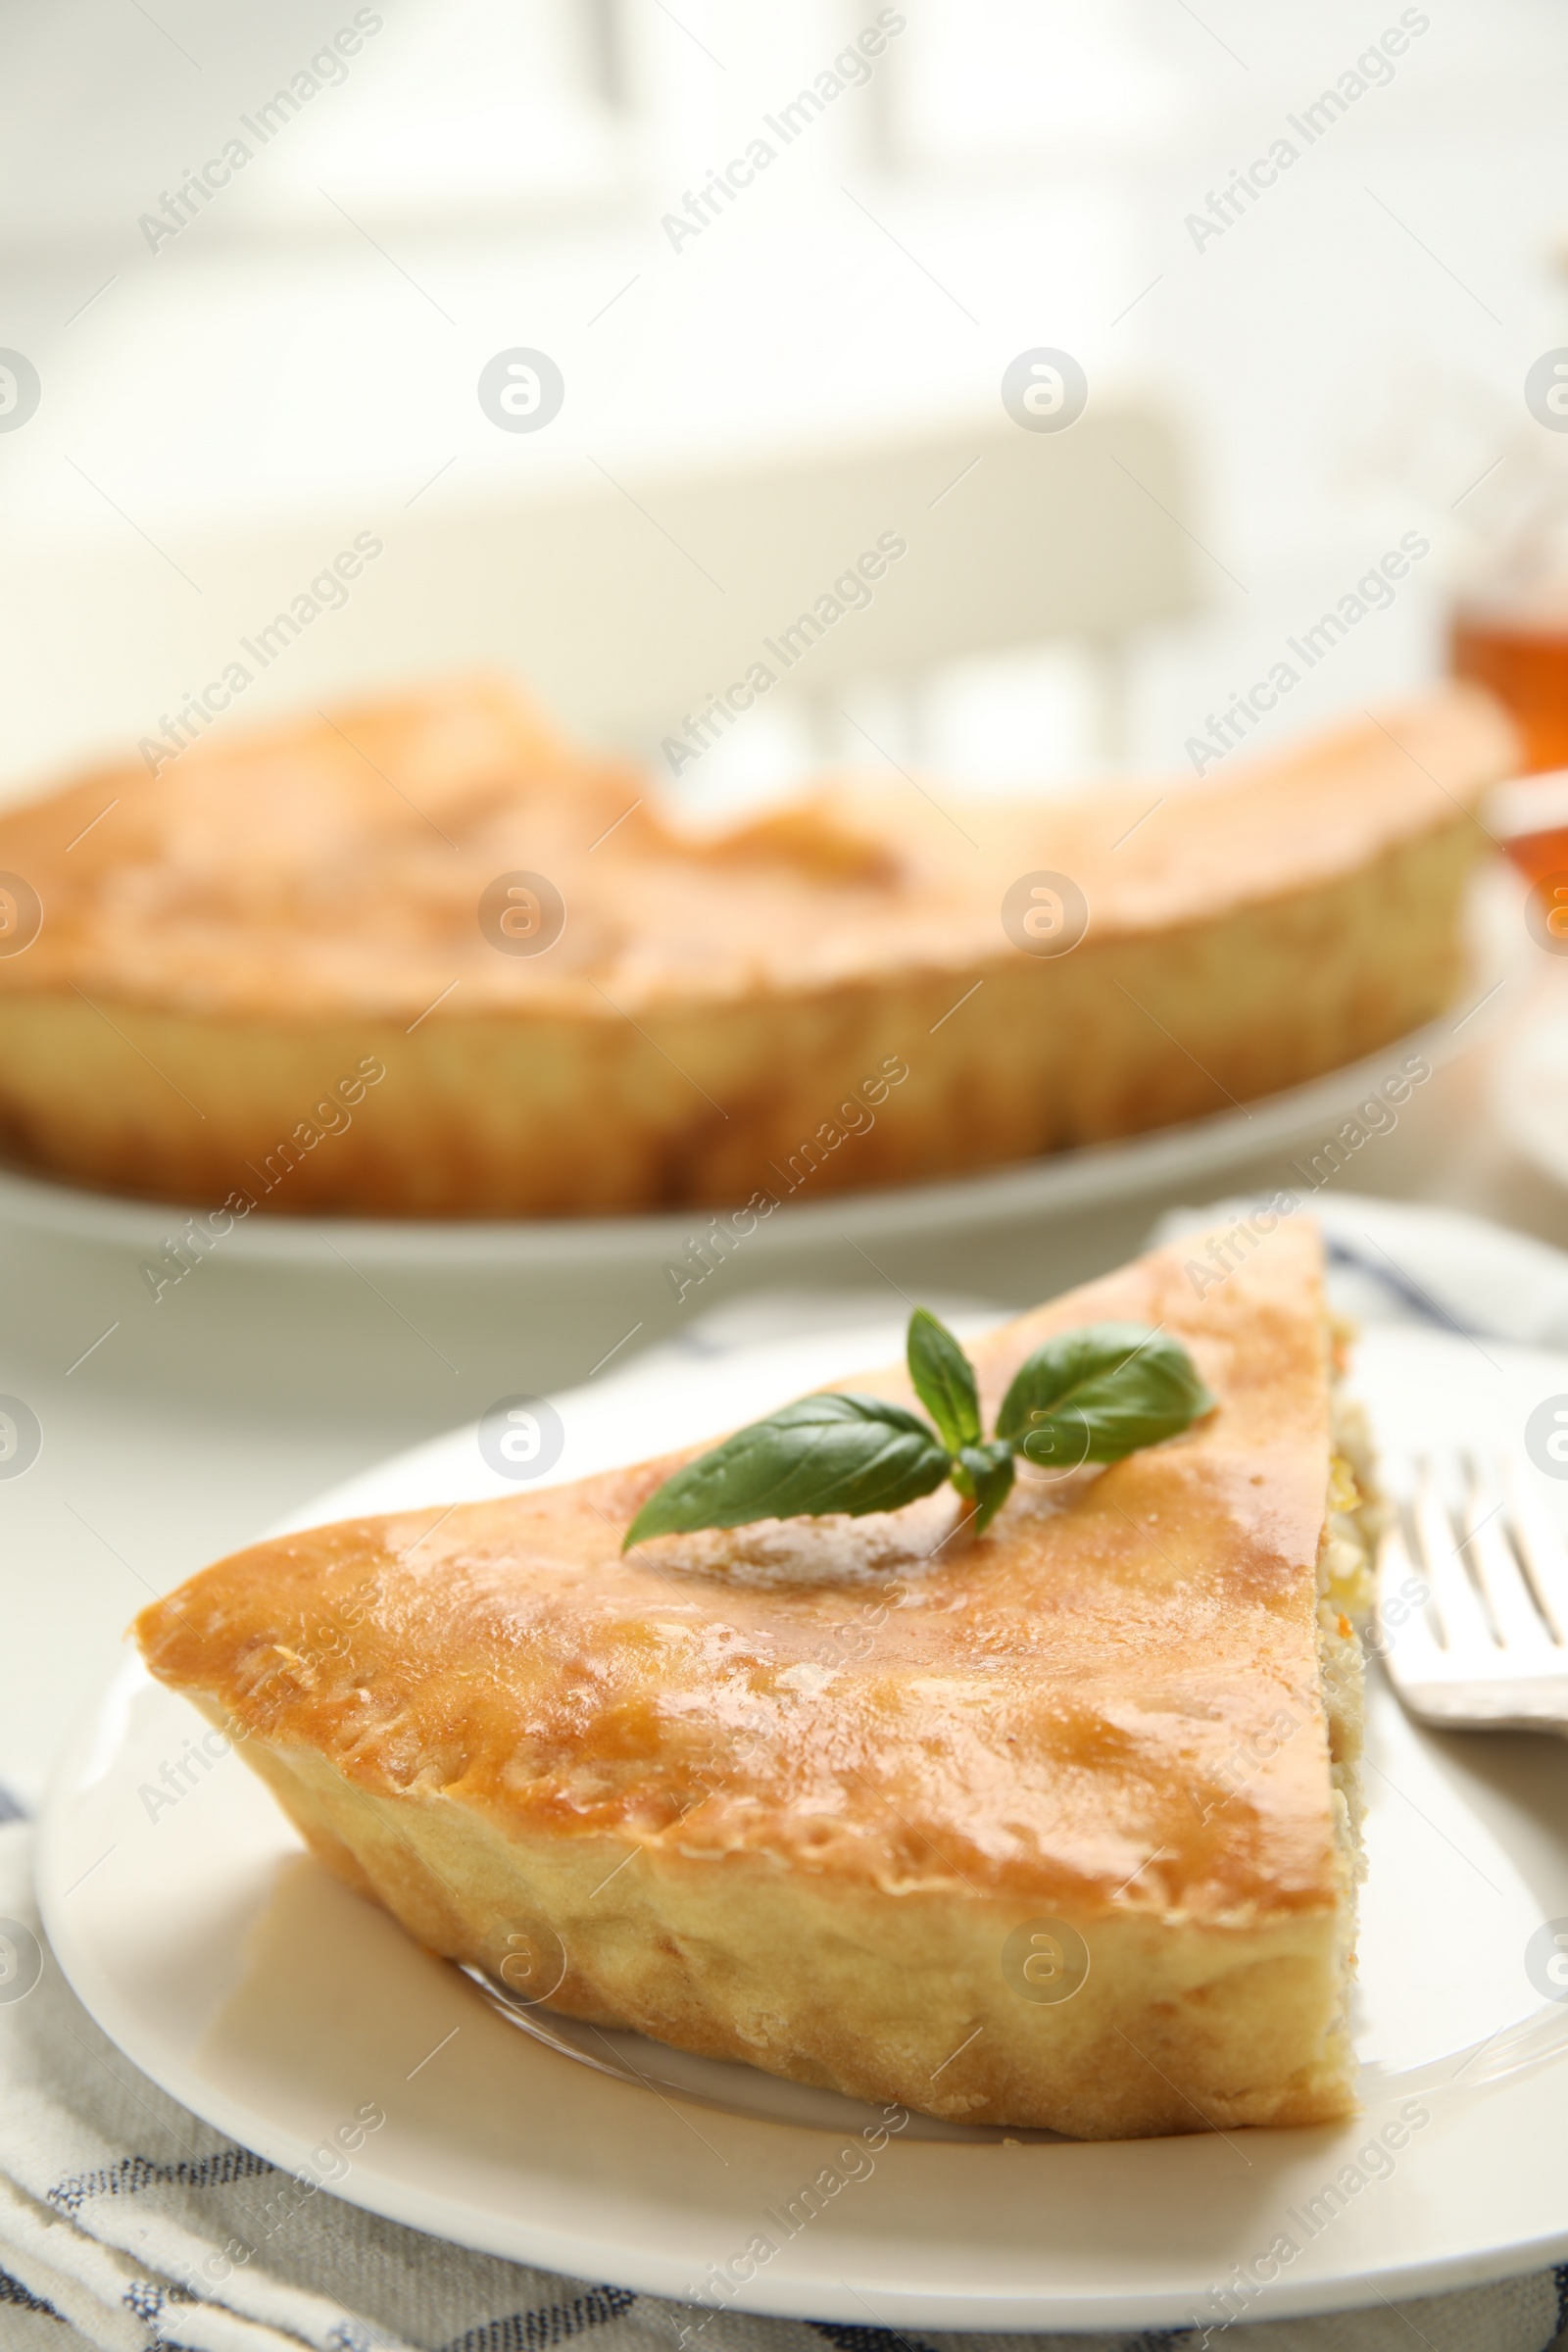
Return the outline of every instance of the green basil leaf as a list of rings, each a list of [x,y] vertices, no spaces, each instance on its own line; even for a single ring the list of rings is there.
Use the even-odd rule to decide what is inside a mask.
[[[1057,1334],[1032,1352],[1014,1377],[998,1417],[997,1432],[1038,1465],[1067,1470],[1084,1461],[1110,1462],[1182,1432],[1216,1403],[1183,1347],[1167,1334],[1142,1325],[1105,1322]]]
[[[911,1382],[952,1454],[979,1441],[981,1432],[978,1393],[973,1369],[955,1337],[927,1309],[916,1307],[910,1317],[906,1343],[906,1359]]]
[[[950,1456],[931,1427],[902,1406],[868,1396],[828,1394],[807,1396],[737,1432],[715,1448],[675,1472],[638,1511],[621,1548],[654,1535],[749,1524],[762,1519],[842,1513],[857,1515],[898,1508],[935,1490],[950,1474]]]
[[[996,1439],[981,1445],[964,1446],[958,1458],[967,1481],[967,1488],[977,1505],[973,1528],[975,1535],[983,1533],[1010,1492],[1014,1481],[1013,1447],[1006,1440]]]

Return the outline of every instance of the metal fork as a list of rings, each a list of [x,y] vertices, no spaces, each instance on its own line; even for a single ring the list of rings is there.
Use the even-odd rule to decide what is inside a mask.
[[[1419,1719],[1445,1728],[1550,1730],[1568,1737],[1568,1546],[1542,1506],[1523,1458],[1455,1454],[1416,1460],[1382,1547],[1376,1619],[1368,1637],[1405,1707]]]

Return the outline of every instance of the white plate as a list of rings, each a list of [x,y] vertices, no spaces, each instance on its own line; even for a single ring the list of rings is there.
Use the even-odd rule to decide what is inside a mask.
[[[626,2035],[611,2046],[653,2083],[591,2070],[514,2028],[455,1970],[430,1958],[308,1858],[256,1779],[228,1755],[153,1820],[141,1798],[201,1727],[189,1709],[126,1661],[70,1744],[42,1828],[39,1896],[56,1954],[88,2010],[141,2069],[208,2121],[285,2167],[306,2171],[322,2136],[372,2099],[388,2116],[333,2188],[348,2200],[432,2233],[571,2274],[686,2298],[761,2233],[776,2251],[725,2299],[735,2307],[887,2327],[1030,2329],[1175,2325],[1222,2315],[1210,2297],[1286,2234],[1298,2250],[1249,2309],[1274,2315],[1345,2307],[1523,2272],[1568,2254],[1568,2007],[1544,2006],[1525,1975],[1524,1946],[1543,1920],[1568,1915],[1568,1741],[1426,1735],[1375,1689],[1358,2034],[1368,2113],[1348,2127],[1095,2145],[913,2123],[874,2154],[840,2158],[872,2112],[738,2068],[691,2061]],[[1394,1328],[1367,1334],[1359,1377],[1388,1447],[1511,1439],[1541,1396],[1568,1391],[1568,1357]],[[642,1380],[640,1409],[587,1391],[558,1400],[568,1437],[562,1477],[712,1429],[848,1366],[843,1334],[828,1347],[795,1343]],[[497,1491],[467,1429],[321,1498],[320,1514]],[[1411,2098],[1422,2116],[1398,2152],[1341,2173]],[[846,2183],[793,2233],[780,2219],[826,2165]],[[1313,2233],[1304,2215],[1338,2180],[1344,2205]],[[1562,1514],[1565,1490],[1542,1481],[1546,1502]]]
[[[1042,1216],[1178,1185],[1196,1185],[1242,1161],[1296,1146],[1318,1147],[1406,1057],[1420,1054],[1435,1069],[1495,1029],[1531,969],[1529,946],[1517,906],[1523,887],[1511,872],[1489,869],[1480,877],[1470,909],[1472,967],[1477,975],[1466,1008],[1455,1008],[1370,1056],[1305,1084],[1217,1114],[1118,1142],[1075,1150],[945,1182],[835,1194],[816,1202],[785,1203],[757,1228],[747,1245],[752,1259],[799,1260],[826,1243],[917,1240]],[[220,1243],[225,1262],[322,1266],[335,1251],[360,1264],[397,1269],[610,1268],[679,1258],[708,1212],[687,1209],[667,1214],[562,1219],[440,1221],[254,1215],[233,1227]],[[0,1168],[0,1218],[24,1228],[153,1253],[181,1238],[187,1205],[139,1201]]]

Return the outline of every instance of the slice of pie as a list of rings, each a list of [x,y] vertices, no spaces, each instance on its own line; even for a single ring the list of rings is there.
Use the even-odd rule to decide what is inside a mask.
[[[1054,803],[978,804],[942,787],[843,781],[802,807],[716,839],[691,839],[660,815],[646,775],[564,744],[508,688],[474,684],[433,690],[254,735],[200,740],[158,769],[108,770],[0,819],[0,1149],[15,1161],[93,1186],[216,1206],[221,1217],[324,1211],[404,1217],[525,1217],[751,1203],[754,1216],[789,1200],[960,1173],[1228,1109],[1367,1054],[1436,1015],[1465,985],[1460,901],[1483,835],[1467,811],[1518,756],[1509,722],[1477,689],[1452,688],[1213,772]]]
[[[1104,1317],[1161,1325],[1187,1347],[1219,1405],[1178,1441],[1054,1480],[1028,1468],[989,1532],[963,1547],[951,1492],[881,1517],[809,1519],[658,1540],[623,1557],[620,1539],[672,1458],[486,1503],[344,1523],[256,1546],[204,1571],[137,1621],[148,1665],[237,1740],[321,1860],[434,1952],[466,1960],[566,2013],[859,2096],[956,2118],[1102,2137],[1326,2121],[1353,2105],[1346,2006],[1353,1950],[1361,1649],[1351,1620],[1367,1598],[1370,1481],[1360,1441],[1338,1428],[1316,1230],[1265,1217],[1226,1243],[1227,1278],[1194,1242],[1154,1253],[994,1333],[974,1349],[988,1417],[1021,1359],[1051,1331]],[[907,1399],[902,1370],[843,1385]]]

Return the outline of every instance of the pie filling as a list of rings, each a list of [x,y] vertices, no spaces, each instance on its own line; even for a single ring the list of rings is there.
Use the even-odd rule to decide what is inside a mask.
[[[1361,1765],[1363,1747],[1365,1656],[1360,1636],[1372,1613],[1377,1549],[1387,1511],[1378,1491],[1371,1436],[1363,1404],[1344,1395],[1337,1375],[1330,1398],[1334,1448],[1318,1562],[1317,1644],[1323,1702],[1328,1725],[1336,1843],[1351,1889],[1366,1875],[1362,1834],[1364,1795]],[[1344,2005],[1337,2033],[1348,2040],[1348,2009],[1355,1965],[1355,1907],[1352,1893],[1347,1903],[1341,1948]],[[1342,1362],[1348,1334],[1342,1328],[1334,1333],[1336,1365]]]

